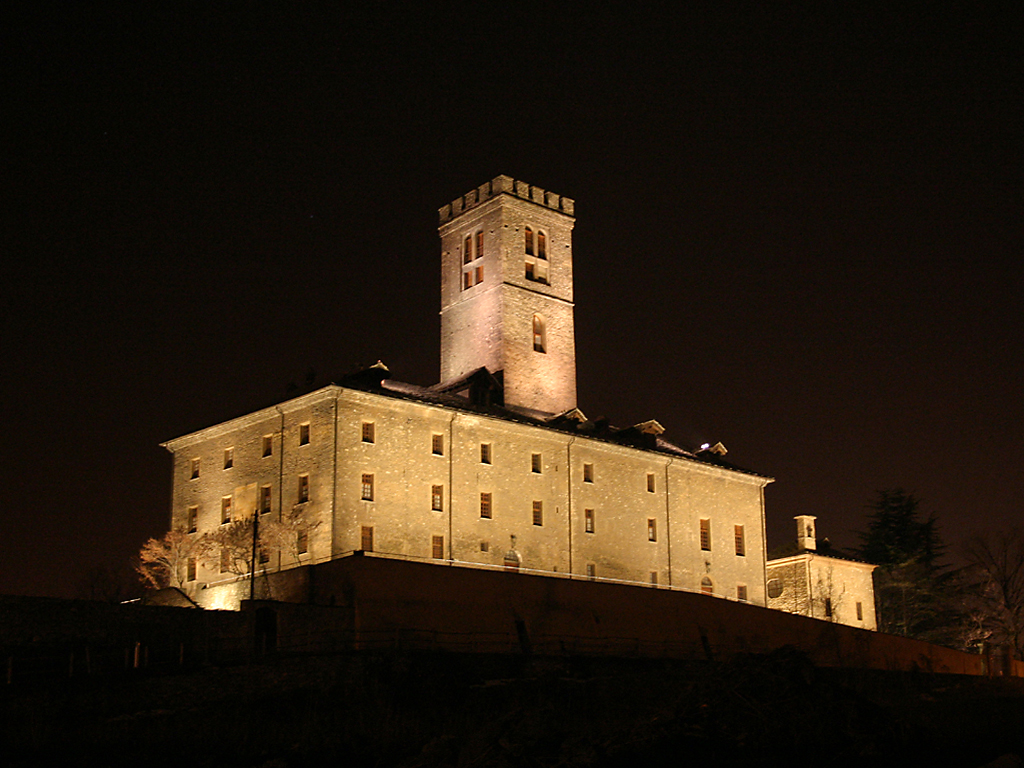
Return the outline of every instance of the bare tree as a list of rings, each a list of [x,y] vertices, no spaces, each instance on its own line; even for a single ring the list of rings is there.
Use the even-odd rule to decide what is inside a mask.
[[[305,515],[301,506],[297,506],[282,516],[281,520],[266,523],[264,530],[267,543],[274,548],[283,552],[287,552],[297,564],[301,562],[301,555],[308,551],[308,543],[311,536],[320,525],[321,519],[310,521]]]
[[[972,537],[964,546],[964,555],[970,565],[964,571],[966,614],[976,642],[982,640],[1011,647],[1017,659],[1024,659],[1024,530],[1015,528],[1008,531]]]
[[[186,533],[184,529],[179,528],[168,532],[161,538],[150,538],[143,546],[139,554],[139,561],[135,569],[145,583],[157,589],[173,586],[183,589],[188,579],[189,560],[202,558],[205,547],[205,538]]]
[[[829,564],[823,573],[819,573],[814,591],[812,611],[812,616],[820,616],[829,621],[835,622],[837,613],[840,607],[845,601],[846,586],[835,582],[833,565]]]

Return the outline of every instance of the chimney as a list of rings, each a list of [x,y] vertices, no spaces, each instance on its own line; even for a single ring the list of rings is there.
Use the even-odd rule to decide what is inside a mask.
[[[800,551],[816,551],[816,539],[815,526],[816,516],[806,515],[801,515],[794,518],[797,522],[797,543]]]

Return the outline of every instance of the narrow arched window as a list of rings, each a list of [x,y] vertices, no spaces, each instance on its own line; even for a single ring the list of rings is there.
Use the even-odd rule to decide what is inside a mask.
[[[482,231],[478,231],[476,234],[476,258],[478,259],[483,257],[484,253],[484,235]]]
[[[540,230],[537,234],[537,258],[546,260],[546,234]]]
[[[526,255],[534,256],[534,247],[533,230],[529,227],[525,227],[525,251]]]
[[[464,254],[463,256],[464,262],[462,263],[467,264],[472,260],[472,236],[466,235],[464,242]]]
[[[533,350],[539,352],[546,353],[546,340],[545,325],[543,317],[539,315],[534,315],[533,320]]]

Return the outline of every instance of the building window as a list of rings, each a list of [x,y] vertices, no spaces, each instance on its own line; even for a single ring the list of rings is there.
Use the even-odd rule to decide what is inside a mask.
[[[304,503],[309,501],[310,497],[310,491],[309,474],[303,474],[298,476],[298,503]]]
[[[476,233],[476,252],[475,256],[477,260],[484,256],[484,234],[481,230]]]
[[[443,434],[432,434],[432,454],[440,456],[444,454],[443,445]]]
[[[594,483],[594,469],[593,464],[589,463],[584,463],[583,468],[583,481],[586,483]]]
[[[533,261],[527,261],[525,264],[525,278],[530,281],[536,281],[534,265]]]
[[[492,519],[492,498],[491,493],[482,492],[480,495],[480,518]]]
[[[824,603],[825,614],[826,618],[831,618],[833,614],[832,607],[832,601],[830,597],[826,597]]]
[[[374,547],[373,534],[373,526],[362,526],[361,531],[361,550],[367,552],[372,552]]]
[[[856,604],[856,616],[858,621],[863,621],[863,612],[862,603],[858,601]]]
[[[772,599],[780,597],[784,590],[782,581],[776,578],[774,578],[767,581],[767,589],[768,597]]]
[[[711,551],[711,542],[710,519],[700,519],[700,546],[702,551]]]
[[[230,495],[222,498],[222,505],[221,524],[226,524],[231,522],[232,508],[232,498]]]
[[[653,493],[655,492],[655,475],[652,473],[647,473],[646,478],[646,487],[648,492]]]
[[[594,579],[596,576],[596,569],[594,564],[589,564],[589,562],[586,566],[586,575],[588,579]]]
[[[705,594],[713,594],[713,586],[712,582],[709,577],[704,576],[701,581],[701,592]]]
[[[743,584],[739,584],[737,587],[737,599],[740,601],[747,602],[748,599],[747,586]]]
[[[534,241],[533,232],[530,227],[526,227],[524,232],[525,238],[524,246],[526,255],[530,256],[534,255]]]
[[[648,540],[652,542],[657,541],[656,528],[656,520],[650,517],[647,521],[647,526]]]
[[[483,442],[480,446],[480,463],[490,465],[492,462],[492,456],[491,445]]]
[[[260,548],[258,554],[258,558],[259,564],[265,564],[269,563],[270,559],[270,554],[268,550],[264,548]]]
[[[263,485],[260,490],[260,511],[262,515],[270,512],[272,507],[271,496],[271,485]]]
[[[189,557],[187,561],[187,581],[191,582],[196,580],[197,576],[197,559],[194,557]]]
[[[296,548],[297,554],[306,554],[308,551],[308,530],[301,530],[297,532]]]
[[[546,353],[546,337],[544,320],[541,315],[533,315],[533,348],[535,352]]]
[[[361,440],[365,443],[375,443],[375,426],[374,422],[362,422],[361,429]]]
[[[585,509],[584,513],[585,519],[585,533],[594,533],[595,529],[594,509]]]
[[[735,549],[736,556],[745,556],[745,548],[744,525],[735,525],[734,527]]]
[[[470,288],[472,284],[472,270],[463,273],[463,290]]]
[[[273,440],[272,435],[265,435],[262,439],[262,457],[270,457],[272,454]]]
[[[542,455],[538,453],[533,453],[531,456],[531,469],[532,473],[540,474],[542,471]]]
[[[191,461],[191,479],[197,479],[200,475],[200,458],[193,458]]]
[[[234,448],[227,448],[224,452],[224,462],[223,467],[225,470],[233,467]]]
[[[362,474],[361,483],[361,500],[374,501],[374,474]]]
[[[198,511],[198,506],[189,506],[187,512],[187,533],[194,533],[197,531]]]
[[[227,547],[223,547],[220,551],[220,564],[219,562],[220,573],[226,573],[230,571],[232,566],[232,561],[230,551]]]
[[[480,551],[483,552],[489,552],[489,542],[485,540],[480,541]]]
[[[444,536],[432,536],[432,559],[443,559],[444,555]]]
[[[537,236],[537,258],[546,260],[546,234],[542,231],[538,231]]]
[[[483,266],[481,265],[476,267],[476,281],[475,279],[476,284],[481,284],[483,281]]]
[[[471,235],[466,235],[464,242],[464,255],[463,253],[464,264],[469,264],[473,260],[472,251],[472,239]]]
[[[538,526],[543,526],[543,505],[542,501],[533,501],[532,510],[533,525]]]
[[[299,445],[308,445],[310,442],[310,423],[304,423],[299,425]]]
[[[658,576],[657,572],[652,571],[650,574],[650,582],[651,586],[658,586]]]
[[[439,485],[433,485],[431,493],[431,507],[432,511],[443,511],[443,486]]]

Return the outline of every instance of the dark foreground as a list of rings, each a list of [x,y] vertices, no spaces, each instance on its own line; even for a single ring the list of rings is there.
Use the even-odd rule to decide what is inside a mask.
[[[14,767],[57,761],[66,765],[264,766],[271,768],[311,765],[380,766],[742,766],[775,764],[981,766],[1003,757],[1002,765],[1016,765],[1007,755],[1024,755],[1024,680],[816,669],[797,653],[784,651],[717,664],[624,660],[512,658],[507,656],[358,654],[311,658],[271,659],[245,666],[199,669],[174,675],[83,680],[36,689],[9,687],[1,694],[3,764]]]

